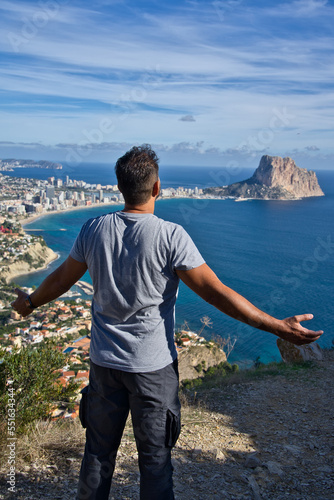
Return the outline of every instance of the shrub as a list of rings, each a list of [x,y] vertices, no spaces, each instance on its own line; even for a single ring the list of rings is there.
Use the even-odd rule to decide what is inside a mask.
[[[49,417],[53,408],[61,403],[69,406],[73,405],[78,387],[78,383],[70,381],[65,389],[57,381],[59,374],[56,370],[63,367],[67,362],[67,357],[55,348],[55,343],[48,341],[35,348],[30,346],[13,350],[13,354],[0,349],[0,403],[0,417],[3,422],[6,418],[8,410],[8,380],[12,381],[9,388],[14,389],[16,433],[21,434],[27,425],[38,419],[44,419]]]

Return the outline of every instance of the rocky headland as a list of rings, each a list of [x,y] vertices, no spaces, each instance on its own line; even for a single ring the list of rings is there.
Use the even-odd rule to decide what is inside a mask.
[[[10,158],[8,159],[0,159],[0,170],[11,171],[16,168],[32,168],[51,169],[62,170],[62,164],[44,160],[37,161],[28,159],[16,159]]]
[[[204,193],[209,194],[232,197],[244,199],[263,199],[290,200],[316,196],[325,196],[319,185],[316,175],[314,171],[298,167],[292,159],[288,157],[284,158],[273,156],[263,155],[258,166],[252,177],[244,181],[235,183],[225,187],[219,187],[207,188]]]
[[[35,272],[46,268],[50,263],[58,258],[58,254],[44,244],[37,242],[30,245],[26,253],[26,258],[23,260],[18,260],[6,266],[0,267],[0,278],[4,279],[9,284],[15,277],[26,274]]]

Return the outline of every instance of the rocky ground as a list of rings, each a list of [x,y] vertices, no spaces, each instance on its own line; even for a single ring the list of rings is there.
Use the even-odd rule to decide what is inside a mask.
[[[173,454],[176,500],[229,499],[259,499],[328,500],[334,498],[334,399],[333,395],[334,351],[326,352],[326,358],[307,369],[285,370],[278,374],[247,378],[220,387],[216,387],[188,395],[188,402],[183,407],[183,426],[181,435]],[[33,465],[25,465],[16,476],[16,491],[14,495],[8,493],[4,473],[0,482],[0,498],[20,500],[53,499],[74,500],[82,445],[78,448],[68,449],[65,457],[57,447],[48,446],[48,453],[40,456]],[[130,500],[139,498],[138,489],[139,479],[136,450],[130,426],[128,424],[121,446],[110,500]]]

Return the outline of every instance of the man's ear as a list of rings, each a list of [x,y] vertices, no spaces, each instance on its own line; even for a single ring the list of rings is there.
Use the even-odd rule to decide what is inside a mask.
[[[154,183],[152,191],[152,195],[153,197],[157,197],[159,195],[160,191],[160,179],[159,179]]]

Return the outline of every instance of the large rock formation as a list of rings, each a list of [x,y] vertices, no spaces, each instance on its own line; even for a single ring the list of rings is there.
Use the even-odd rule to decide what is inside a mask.
[[[266,155],[261,158],[259,166],[256,170],[251,178],[241,182],[235,183],[223,188],[207,188],[206,194],[212,194],[242,198],[277,199],[295,199],[314,196],[323,196],[324,194],[319,185],[315,172],[297,167],[294,161],[290,157],[284,158]]]
[[[272,157],[267,155],[262,157],[259,166],[252,177],[255,183],[262,184],[269,187],[274,188],[276,187],[285,189],[290,193],[296,197],[323,196],[324,194],[319,185],[315,172],[306,170],[306,169],[297,167],[294,161],[290,158]]]

